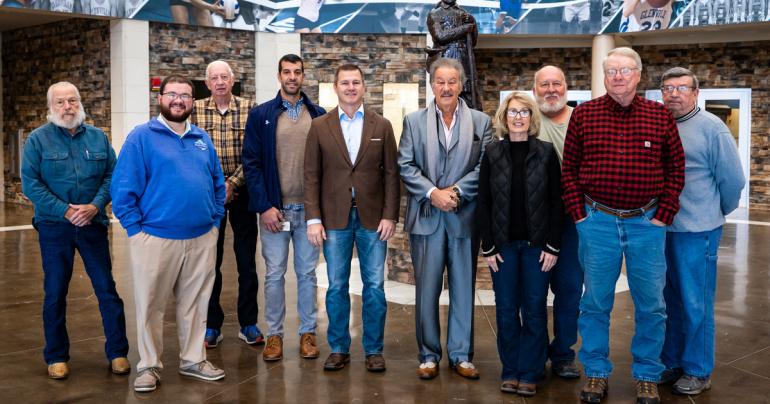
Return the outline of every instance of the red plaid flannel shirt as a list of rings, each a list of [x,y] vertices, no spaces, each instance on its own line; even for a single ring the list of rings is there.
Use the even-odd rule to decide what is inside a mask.
[[[579,105],[573,112],[568,127],[564,149],[562,181],[565,206],[572,219],[577,221],[585,217],[584,196],[588,196],[595,201],[616,209],[635,209],[644,206],[654,198],[660,199],[655,218],[667,224],[671,223],[679,208],[679,195],[684,185],[685,158],[676,124],[672,115],[662,104],[636,96],[628,107],[623,107],[607,95]]]

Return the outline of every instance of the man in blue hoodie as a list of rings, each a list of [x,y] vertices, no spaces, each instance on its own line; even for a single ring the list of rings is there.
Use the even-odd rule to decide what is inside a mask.
[[[161,112],[157,119],[136,127],[128,136],[121,151],[113,176],[111,191],[113,198],[113,211],[129,235],[137,321],[137,342],[140,360],[137,366],[138,374],[134,382],[134,389],[140,392],[153,391],[160,380],[163,320],[166,302],[172,291],[176,299],[176,321],[180,344],[180,374],[210,381],[224,379],[225,373],[206,360],[204,341],[208,303],[213,286],[218,228],[224,215],[225,183],[217,155],[209,136],[202,130],[187,121],[193,107],[193,83],[179,76],[169,76],[162,82],[158,96]]]

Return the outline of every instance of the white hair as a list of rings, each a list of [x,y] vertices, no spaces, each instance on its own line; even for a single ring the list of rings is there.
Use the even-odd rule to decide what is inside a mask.
[[[635,60],[636,66],[641,73],[642,69],[642,62],[639,54],[630,47],[619,47],[611,50],[604,59],[602,63],[602,67],[606,70],[606,63],[608,58],[612,56],[621,56],[629,58]]]
[[[54,84],[49,87],[47,93],[47,101],[48,107],[47,120],[55,125],[68,129],[74,129],[80,126],[85,121],[86,115],[80,99],[80,95],[79,91],[75,85],[69,82],[62,81]],[[78,107],[75,118],[69,122],[65,121],[53,111],[53,94],[54,90],[61,87],[70,87],[74,89],[77,97],[77,103]]]
[[[208,64],[205,71],[205,79],[208,80],[209,78],[209,70],[216,64],[224,63],[223,64],[228,67],[227,68],[230,76],[234,78],[234,73],[230,65],[226,61],[219,59],[221,60],[216,60]]]

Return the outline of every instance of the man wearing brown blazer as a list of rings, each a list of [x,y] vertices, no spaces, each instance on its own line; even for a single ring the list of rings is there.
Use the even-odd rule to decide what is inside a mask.
[[[332,352],[323,365],[325,370],[340,370],[350,361],[349,349],[351,342],[349,330],[349,315],[350,311],[349,282],[353,243],[357,249],[363,286],[362,298],[363,340],[367,371],[384,372],[383,339],[387,306],[384,291],[384,264],[388,240],[393,235],[398,217],[400,188],[396,143],[391,124],[379,114],[363,106],[364,86],[363,72],[355,65],[345,64],[336,70],[334,88],[339,98],[339,106],[332,112],[313,120],[308,136],[305,152],[304,191],[308,239],[316,247],[323,247],[329,283],[326,298],[326,310],[329,321],[327,337]]]

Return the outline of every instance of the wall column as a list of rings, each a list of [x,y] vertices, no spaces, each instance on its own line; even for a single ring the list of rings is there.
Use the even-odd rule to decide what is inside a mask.
[[[301,57],[301,35],[297,33],[278,34],[263,32],[255,32],[255,79],[256,93],[255,102],[262,103],[275,98],[276,94],[280,87],[277,79],[278,67],[278,62],[283,55],[288,54],[295,54]]]
[[[607,35],[598,35],[593,38],[592,49],[591,84],[592,99],[606,94],[606,90],[604,86],[604,73],[602,63],[605,57],[615,46],[615,41],[613,36]]]
[[[112,145],[118,155],[129,132],[136,126],[148,121],[150,114],[149,96],[150,90],[149,61],[149,21],[121,19],[110,21],[110,64],[111,86],[111,135]]]

